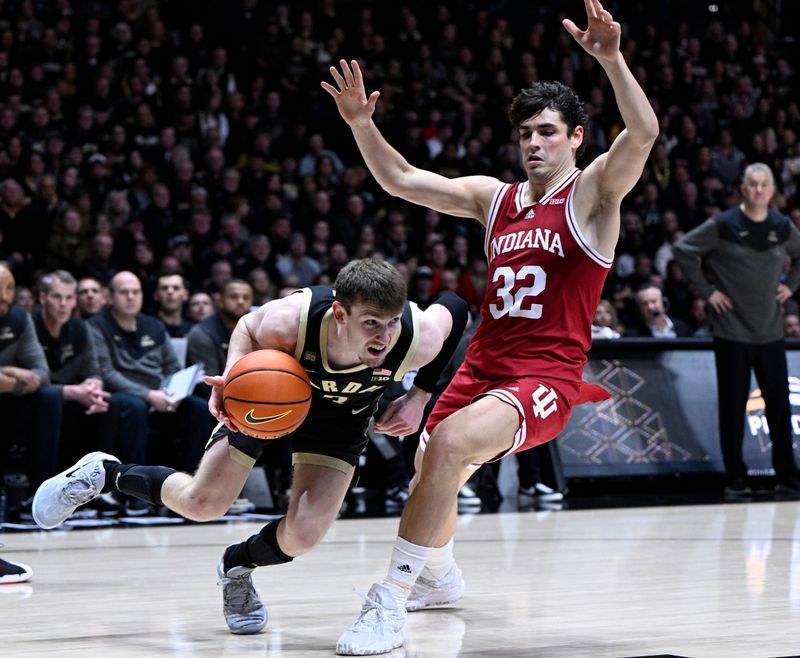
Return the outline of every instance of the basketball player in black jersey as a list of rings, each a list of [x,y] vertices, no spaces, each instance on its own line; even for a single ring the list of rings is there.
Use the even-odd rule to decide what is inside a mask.
[[[409,392],[391,403],[374,427],[382,433],[399,436],[416,432],[438,376],[450,359],[467,324],[467,304],[453,293],[445,293],[423,312],[406,300],[406,285],[401,273],[384,261],[368,259],[351,262],[340,271],[334,286],[316,286],[268,303],[240,319],[231,337],[225,373],[204,379],[213,389],[208,408],[220,422],[209,441],[199,468],[193,476],[160,466],[123,465],[111,455],[92,452],[66,471],[42,484],[34,500],[35,519],[44,529],[58,526],[80,505],[107,491],[119,491],[155,505],[163,505],[194,521],[209,521],[225,513],[240,493],[250,471],[265,446],[265,441],[241,434],[225,415],[221,401],[225,374],[243,355],[258,349],[278,349],[296,357],[307,370],[314,389],[310,413],[300,427],[291,434],[294,472],[290,503],[286,516],[274,521],[242,543],[226,548],[217,570],[223,587],[224,613],[231,633],[254,634],[266,626],[267,612],[252,584],[251,572],[257,566],[285,563],[309,551],[321,540],[339,512],[359,456],[367,441],[366,428],[384,388],[410,370],[420,369]]]

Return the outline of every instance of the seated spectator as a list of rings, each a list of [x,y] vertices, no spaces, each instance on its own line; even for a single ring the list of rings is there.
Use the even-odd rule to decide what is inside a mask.
[[[130,272],[120,272],[110,282],[110,306],[90,319],[90,326],[97,349],[104,386],[112,393],[112,403],[119,405],[120,425],[116,454],[126,463],[160,463],[165,460],[181,470],[193,471],[199,461],[212,426],[212,418],[203,399],[191,395],[182,400],[174,400],[161,387],[163,380],[181,368],[163,323],[156,318],[142,314],[142,290],[140,280]],[[152,460],[147,460],[147,438],[152,428],[160,439],[154,443],[157,453]]]
[[[692,331],[692,337],[699,338],[712,337],[710,319],[707,308],[707,302],[702,298],[696,297],[691,301],[690,316],[690,327]]]
[[[28,286],[16,286],[15,289],[14,300],[14,304],[23,309],[27,314],[32,314],[36,308],[36,300],[33,291]]]
[[[247,279],[253,290],[253,306],[260,306],[275,298],[276,294],[275,287],[267,272],[263,268],[257,267],[250,271]]]
[[[189,293],[184,279],[182,275],[175,273],[173,274],[163,274],[158,277],[155,295],[155,299],[158,305],[157,316],[164,324],[170,337],[177,338],[185,337],[189,332],[193,324],[184,318],[184,308],[189,298]]]
[[[0,453],[5,477],[20,473],[20,498],[28,500],[11,501],[9,516],[29,514],[31,500],[25,494],[22,475],[27,479],[27,491],[31,496],[42,482],[56,473],[59,432],[62,410],[60,392],[49,385],[49,372],[45,355],[36,338],[36,333],[31,316],[13,303],[15,284],[14,276],[6,263],[0,263],[0,414],[3,419],[3,430],[0,434]],[[13,460],[8,458],[8,452],[18,457]]]
[[[91,251],[89,257],[85,259],[79,271],[83,278],[93,278],[98,280],[107,281],[117,272],[117,265],[114,260],[114,239],[111,235],[103,234],[96,234],[92,241]]]
[[[240,318],[249,312],[252,304],[253,292],[251,286],[243,280],[233,279],[223,287],[221,307],[219,311],[193,327],[188,334],[187,355],[187,365],[202,363],[206,375],[213,376],[221,375],[224,371],[227,359],[227,352],[232,332]],[[210,396],[211,390],[206,384],[201,384],[202,392],[205,397]]]
[[[686,323],[679,319],[670,317],[667,313],[664,296],[660,289],[650,284],[645,284],[636,292],[636,302],[640,317],[639,321],[629,334],[641,337],[666,338],[677,338],[691,336],[692,332]]]
[[[95,450],[113,450],[113,438],[116,434],[116,427],[113,421],[114,415],[108,413],[110,392],[104,391],[95,348],[91,340],[85,321],[73,315],[76,304],[76,280],[69,272],[58,270],[43,277],[41,281],[40,299],[41,311],[34,314],[33,319],[38,341],[42,347],[48,363],[53,387],[60,393],[63,405],[59,462],[59,469],[72,464],[82,455]]]
[[[616,310],[611,302],[605,299],[601,299],[596,310],[592,326],[592,339],[615,339],[621,336],[621,327],[618,320]]]
[[[214,312],[214,304],[211,295],[207,292],[203,290],[197,290],[190,295],[187,307],[187,316],[188,320],[196,324],[211,316]]]
[[[800,338],[800,316],[796,313],[790,313],[792,312],[784,314],[784,335],[788,338]]]
[[[107,302],[108,292],[106,288],[96,279],[90,277],[86,277],[79,280],[77,284],[77,301],[76,308],[78,316],[84,320],[88,319],[104,308]]]
[[[318,165],[322,158],[329,158],[335,172],[338,176],[343,171],[344,166],[336,153],[329,149],[325,148],[322,135],[318,134],[313,134],[309,137],[308,152],[301,157],[298,164],[298,173],[301,177],[306,176],[312,176],[316,174]]]
[[[316,279],[322,271],[320,264],[306,254],[307,248],[307,238],[301,233],[293,233],[290,240],[290,249],[288,254],[279,258],[277,262],[277,268],[285,282],[290,275],[297,276],[297,287],[306,287],[314,284]]]

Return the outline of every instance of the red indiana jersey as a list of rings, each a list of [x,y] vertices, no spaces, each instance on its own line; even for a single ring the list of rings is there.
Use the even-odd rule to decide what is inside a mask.
[[[487,221],[485,248],[488,264],[488,285],[481,309],[481,322],[468,348],[465,361],[480,376],[495,380],[533,376],[552,380],[571,399],[578,394],[587,352],[591,344],[591,327],[604,282],[613,262],[592,248],[580,232],[572,207],[573,190],[581,170],[574,169],[532,206],[523,205],[529,182],[500,185],[492,200]]]

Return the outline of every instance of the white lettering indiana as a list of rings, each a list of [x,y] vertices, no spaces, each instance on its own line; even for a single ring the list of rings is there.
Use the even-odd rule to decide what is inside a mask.
[[[498,255],[521,249],[542,249],[554,254],[558,254],[561,258],[565,257],[559,233],[554,233],[549,229],[536,228],[494,237],[492,241],[489,262],[491,263]]]

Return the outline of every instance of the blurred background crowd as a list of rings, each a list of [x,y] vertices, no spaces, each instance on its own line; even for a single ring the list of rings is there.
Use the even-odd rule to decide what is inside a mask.
[[[412,164],[449,176],[489,174],[508,182],[525,178],[506,110],[519,89],[535,81],[557,79],[577,89],[591,120],[579,166],[607,149],[622,127],[608,80],[595,60],[578,49],[559,19],[582,15],[582,3],[488,2],[384,2],[132,1],[31,0],[0,2],[0,256],[14,276],[16,305],[33,314],[42,299],[42,275],[60,269],[75,276],[81,317],[94,316],[111,297],[107,286],[118,272],[132,272],[142,285],[141,312],[160,317],[172,337],[186,337],[193,326],[223,307],[223,292],[231,281],[250,284],[250,303],[256,306],[301,286],[331,282],[350,258],[379,257],[395,263],[408,279],[410,298],[423,306],[441,289],[454,290],[478,310],[487,272],[479,223],[450,217],[388,197],[369,176],[346,126],[320,83],[340,58],[360,60],[368,89],[382,93],[373,119]],[[708,312],[673,260],[672,245],[687,231],[737,202],[741,171],[752,161],[770,165],[778,188],[774,205],[800,225],[799,54],[788,9],[767,1],[758,14],[746,3],[608,1],[607,8],[623,22],[622,51],[661,119],[661,133],[640,181],[622,205],[622,235],[595,322],[597,337],[647,336],[653,313],[669,313],[676,337],[710,335]],[[795,302],[787,303],[786,335],[800,336]],[[245,311],[232,300],[227,319]]]

